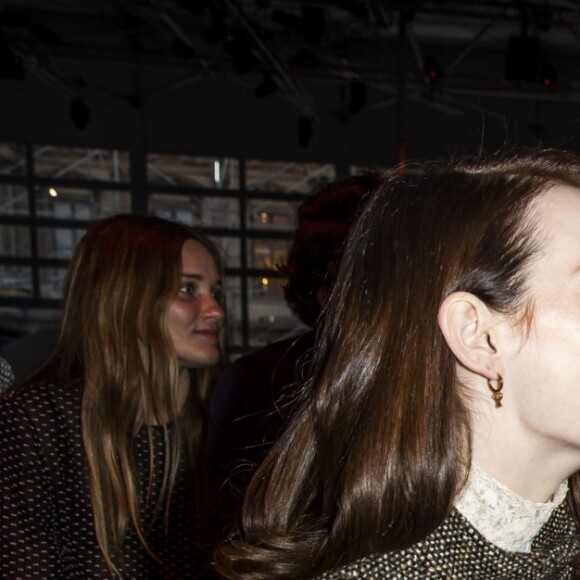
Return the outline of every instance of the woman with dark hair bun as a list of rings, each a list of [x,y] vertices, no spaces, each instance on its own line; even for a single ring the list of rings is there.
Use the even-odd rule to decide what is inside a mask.
[[[204,406],[218,366],[225,361],[225,340],[221,258],[215,247],[204,235],[185,226],[153,217],[120,215],[97,222],[87,232],[75,251],[67,277],[61,333],[54,356],[41,370],[0,397],[0,490],[0,577],[5,578],[199,578],[202,555],[196,550],[198,450],[205,422]]]
[[[241,534],[216,552],[215,567],[228,578],[265,579],[428,578],[432,579],[573,578],[580,572],[580,226],[580,156],[552,150],[533,150],[452,162],[427,163],[401,175],[387,175],[351,232],[319,334],[311,378],[303,390],[301,405],[291,423],[252,480],[245,499]]]

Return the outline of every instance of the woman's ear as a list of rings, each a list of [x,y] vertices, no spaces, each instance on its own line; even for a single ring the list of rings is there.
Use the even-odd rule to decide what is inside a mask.
[[[486,378],[495,379],[497,375],[496,362],[498,358],[498,347],[495,340],[500,338],[495,333],[499,320],[498,315],[476,296],[466,292],[454,292],[445,298],[439,308],[438,319],[439,326],[446,342],[460,364],[471,371]]]

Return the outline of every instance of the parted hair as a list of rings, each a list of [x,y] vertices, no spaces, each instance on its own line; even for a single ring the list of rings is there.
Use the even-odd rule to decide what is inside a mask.
[[[322,287],[329,289],[332,287],[345,241],[351,226],[363,206],[365,201],[380,183],[379,173],[369,173],[353,176],[329,184],[311,196],[298,209],[298,224],[292,240],[286,262],[278,269],[286,278],[284,293],[286,301],[294,313],[308,326],[314,327],[320,314],[321,306],[317,297],[317,290]]]
[[[529,323],[534,309],[526,290],[526,273],[538,250],[532,201],[555,183],[580,187],[580,158],[572,153],[547,150],[529,150],[453,161],[428,162],[402,174],[388,174],[352,229],[318,335],[311,378],[303,388],[301,405],[287,429],[251,481],[245,500],[242,530],[237,538],[217,551],[214,564],[225,577],[251,579],[282,578],[308,578],[369,555],[403,549],[421,541],[444,521],[451,511],[454,497],[463,485],[471,458],[469,413],[456,376],[456,362],[437,325],[437,314],[443,298],[455,291],[470,292],[497,311]],[[580,501],[578,474],[570,482],[573,512],[578,520]]]
[[[133,458],[133,438],[144,424],[149,430],[150,454],[152,442],[151,423],[174,425],[171,429],[165,427],[165,459],[161,493],[155,511],[159,517],[167,516],[179,461],[184,455],[195,472],[197,450],[204,426],[204,406],[216,369],[190,369],[191,385],[186,403],[182,411],[177,408],[179,371],[176,353],[167,327],[166,316],[170,304],[177,296],[181,278],[181,249],[186,240],[196,240],[210,252],[220,273],[222,269],[220,255],[209,239],[191,228],[155,217],[132,215],[118,215],[98,222],[89,229],[77,247],[71,262],[65,286],[62,329],[54,357],[40,373],[59,381],[80,381],[82,385],[81,425],[84,448],[88,466],[90,494],[97,540],[110,569],[117,573],[123,540],[129,525],[134,529],[143,545],[154,558],[139,511],[139,484]],[[222,331],[220,347],[223,362],[225,345]]]

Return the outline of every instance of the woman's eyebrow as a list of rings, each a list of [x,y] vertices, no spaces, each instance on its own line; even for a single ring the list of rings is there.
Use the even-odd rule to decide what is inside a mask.
[[[197,281],[203,281],[205,280],[205,276],[201,275],[202,274],[191,273],[182,273],[182,279],[189,279]],[[223,288],[224,284],[221,278],[210,284],[213,286],[211,287],[216,287]]]

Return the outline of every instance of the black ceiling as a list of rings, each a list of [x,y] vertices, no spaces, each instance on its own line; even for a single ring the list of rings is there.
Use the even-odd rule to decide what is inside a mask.
[[[258,98],[274,94],[290,99],[304,116],[316,118],[321,107],[308,86],[335,84],[343,91],[343,115],[354,114],[362,107],[379,107],[405,94],[406,98],[428,100],[440,107],[470,107],[473,96],[496,95],[509,98],[580,102],[580,1],[449,1],[383,2],[370,0],[290,2],[267,0],[176,1],[87,0],[7,1],[0,13],[0,77],[32,75],[74,98],[92,85],[112,92],[125,90],[112,75],[91,76],[91,68],[133,64],[152,73],[128,98],[141,99],[153,92],[166,91],[201,78],[229,78],[257,91]],[[68,67],[73,63],[86,72],[72,76]]]

